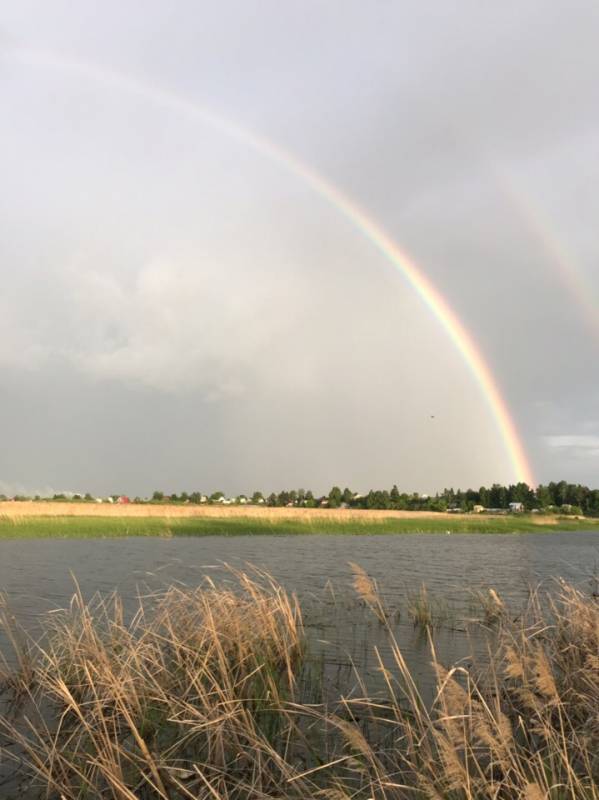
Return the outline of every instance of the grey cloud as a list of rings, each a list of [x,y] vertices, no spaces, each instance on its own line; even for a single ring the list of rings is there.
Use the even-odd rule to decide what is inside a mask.
[[[0,494],[9,497],[13,497],[19,495],[30,497],[52,497],[56,494],[64,494],[68,497],[78,493],[73,491],[61,489],[60,490],[47,486],[34,486],[21,484],[0,480]]]
[[[546,439],[548,446],[554,448],[563,448],[575,451],[579,454],[586,456],[599,456],[599,435],[563,435],[549,436]]]
[[[0,362],[4,377],[0,414],[12,423],[0,454],[0,473],[9,481],[137,492],[191,485],[228,490],[345,481],[359,488],[395,482],[420,490],[514,478],[504,447],[475,381],[436,321],[401,276],[353,226],[302,182],[244,144],[148,100],[77,75],[18,66],[5,46],[0,57],[0,96],[5,120],[0,127]],[[595,2],[458,3],[425,10],[416,3],[222,3],[200,9],[195,3],[52,3],[25,0],[3,11],[9,45],[47,50],[123,73],[204,104],[274,139],[350,193],[397,238],[449,300],[487,358],[518,424],[540,480],[566,478],[596,483],[596,454],[568,437],[592,437],[599,400],[598,348],[573,284],[501,183],[508,175],[523,201],[538,211],[570,260],[591,310],[599,293],[595,223],[598,214],[596,145],[599,8]]]

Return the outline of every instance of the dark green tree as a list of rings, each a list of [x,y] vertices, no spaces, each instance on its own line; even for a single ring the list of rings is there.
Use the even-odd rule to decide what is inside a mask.
[[[334,486],[330,491],[328,496],[329,506],[333,508],[336,508],[340,506],[342,498],[342,494],[341,490],[338,486]]]

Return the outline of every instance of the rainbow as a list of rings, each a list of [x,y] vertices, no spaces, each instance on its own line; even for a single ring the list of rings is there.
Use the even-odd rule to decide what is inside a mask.
[[[190,100],[126,75],[84,63],[63,58],[47,52],[16,48],[7,51],[14,60],[28,65],[76,73],[98,83],[131,93],[168,108],[193,117],[250,147],[263,156],[276,163],[310,187],[318,196],[329,203],[361,233],[408,282],[441,325],[461,355],[473,376],[490,411],[510,462],[516,479],[532,486],[535,482],[525,450],[513,419],[490,368],[470,334],[445,299],[428,278],[374,219],[351,198],[343,193],[340,189],[294,155],[270,140],[233,122]]]
[[[599,345],[599,318],[598,305],[594,295],[594,289],[590,285],[583,272],[565,246],[555,233],[554,228],[538,205],[527,194],[524,188],[507,169],[495,170],[496,181],[500,189],[512,206],[516,209],[528,232],[540,245],[543,251],[555,266],[564,286],[579,308],[587,326]]]

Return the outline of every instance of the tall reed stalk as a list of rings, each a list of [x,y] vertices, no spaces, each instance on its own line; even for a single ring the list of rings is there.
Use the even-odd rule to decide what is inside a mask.
[[[195,590],[175,588],[141,601],[134,619],[127,621],[118,595],[86,604],[78,592],[66,612],[48,616],[42,643],[29,647],[32,657],[5,682],[6,690],[25,699],[13,714],[0,718],[0,729],[16,743],[42,797],[62,798],[165,799],[326,798],[330,800],[428,798],[436,800],[599,800],[599,604],[563,582],[548,600],[533,594],[526,612],[516,618],[504,611],[493,615],[493,646],[483,670],[441,664],[435,653],[433,627],[427,627],[437,686],[432,703],[425,703],[405,660],[375,586],[362,571],[354,569],[357,590],[387,630],[392,666],[374,652],[386,688],[384,696],[370,696],[363,681],[361,697],[340,695],[334,706],[304,702],[300,691],[304,653],[301,611],[296,601],[265,573],[236,573],[234,588],[207,583]]]

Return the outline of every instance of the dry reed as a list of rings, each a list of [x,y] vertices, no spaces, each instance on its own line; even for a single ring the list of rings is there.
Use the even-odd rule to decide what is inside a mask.
[[[246,518],[271,521],[292,520],[309,522],[319,520],[364,522],[388,519],[440,520],[445,519],[455,521],[457,515],[446,512],[371,509],[349,509],[286,507],[272,507],[260,505],[210,505],[141,503],[120,504],[84,502],[4,501],[0,501],[0,518],[12,520],[29,517],[64,517],[68,516],[103,517],[198,518]],[[540,526],[557,525],[556,517],[538,517],[534,522]],[[494,519],[493,515],[487,515],[486,519]],[[506,516],[500,516],[504,521]]]
[[[353,575],[353,586],[356,593],[364,603],[375,615],[381,622],[385,622],[388,618],[389,614],[381,597],[376,581],[360,566],[350,561],[349,565]]]
[[[430,627],[429,638],[436,679],[434,702],[425,704],[395,639],[373,582],[362,570],[354,569],[358,593],[386,626],[394,662],[392,669],[376,654],[387,690],[384,696],[341,697],[334,709],[301,701],[303,641],[301,613],[295,600],[264,573],[237,574],[234,588],[206,584],[194,591],[176,588],[141,602],[134,619],[126,623],[118,597],[86,605],[77,593],[68,611],[48,617],[45,642],[33,653],[33,665],[20,679],[27,702],[18,719],[2,719],[3,729],[17,740],[46,797],[79,798],[170,798],[256,798],[402,799],[493,800],[599,800],[599,604],[563,582],[548,602],[533,594],[527,611],[516,618],[505,613],[494,616],[493,649],[483,671],[439,664]]]

